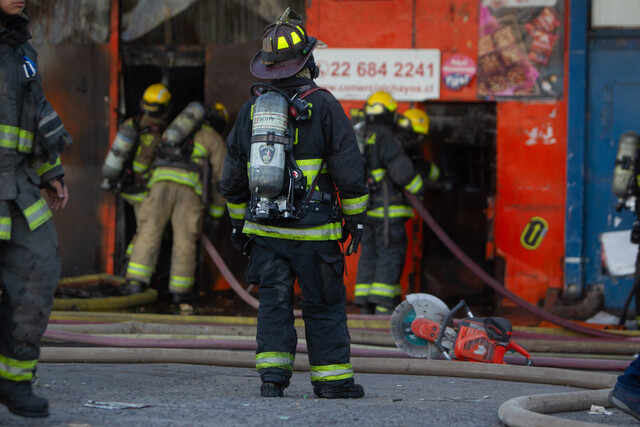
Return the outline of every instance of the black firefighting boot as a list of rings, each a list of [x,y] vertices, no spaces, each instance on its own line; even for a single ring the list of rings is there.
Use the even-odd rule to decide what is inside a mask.
[[[364,302],[364,303],[361,307],[361,314],[374,314],[375,312],[376,304],[368,302]]]
[[[130,280],[128,279],[125,283],[121,285],[119,290],[120,294],[124,296],[129,295],[140,293],[144,291],[146,287],[145,283],[135,280]]]
[[[362,398],[365,394],[362,386],[354,383],[353,378],[349,381],[342,381],[338,382],[334,381],[328,382],[314,382],[313,384],[314,394],[320,398],[336,399],[343,398]]]
[[[26,417],[40,418],[49,416],[48,405],[47,399],[33,394],[31,383],[28,381],[11,381],[0,378],[0,403],[5,405],[12,413]]]
[[[192,292],[186,293],[172,293],[172,312],[175,314],[194,314],[197,297],[196,293]]]
[[[263,382],[261,386],[261,397],[283,397],[283,393],[285,387],[281,385],[274,382]]]

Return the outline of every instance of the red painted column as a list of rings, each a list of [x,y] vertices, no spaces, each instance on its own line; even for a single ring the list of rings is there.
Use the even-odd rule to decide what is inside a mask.
[[[109,141],[113,141],[117,132],[118,120],[118,113],[119,75],[121,66],[119,54],[119,35],[120,25],[119,0],[112,0],[111,5],[110,32],[108,47],[111,59],[110,66],[109,109]],[[116,220],[115,203],[113,197],[105,198],[100,210],[100,217],[103,227],[103,243],[102,243],[105,265],[104,269],[107,274],[114,274],[114,254],[115,250]]]

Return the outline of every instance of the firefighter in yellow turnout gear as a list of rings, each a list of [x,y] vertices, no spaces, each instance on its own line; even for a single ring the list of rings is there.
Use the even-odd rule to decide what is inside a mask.
[[[219,184],[222,174],[222,167],[226,151],[225,143],[219,133],[229,117],[222,104],[207,108],[196,102],[191,102],[166,129],[159,147],[149,183],[149,194],[142,202],[139,213],[138,236],[126,273],[128,291],[137,292],[149,285],[159,253],[163,230],[170,220],[173,231],[173,241],[169,285],[175,304],[192,301],[197,259],[197,244],[206,214],[216,219],[222,218],[226,203],[219,191]],[[203,195],[205,186],[208,194]],[[211,125],[217,126],[217,131]],[[206,186],[203,179],[207,180]]]
[[[151,165],[155,157],[156,148],[161,140],[162,134],[167,125],[171,101],[171,93],[164,84],[156,83],[146,89],[140,102],[141,112],[125,120],[120,126],[103,165],[102,172],[103,180],[101,186],[104,190],[112,190],[132,206],[137,224],[141,201],[148,193],[147,185]],[[136,238],[135,234],[127,247],[127,256],[130,256]]]

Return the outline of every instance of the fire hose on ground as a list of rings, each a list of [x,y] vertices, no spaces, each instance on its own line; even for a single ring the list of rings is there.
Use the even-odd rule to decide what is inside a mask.
[[[222,317],[223,323],[219,320],[215,320],[216,324],[207,324],[151,323],[143,321],[140,314],[129,315],[130,321],[121,316],[118,323],[86,323],[107,319],[98,317],[76,317],[76,320],[59,320],[60,314],[55,312],[53,318],[50,322],[50,328],[55,330],[83,334],[168,334],[184,336],[191,335],[216,335],[256,337],[256,324],[240,324],[244,318],[235,318]],[[563,353],[605,355],[633,355],[639,352],[638,344],[621,339],[615,340],[609,340],[575,337],[561,337],[543,334],[533,334],[522,332],[516,329],[513,336],[517,341],[531,352],[552,353]],[[352,321],[350,330],[351,342],[355,344],[374,345],[385,347],[397,348],[387,329],[372,330],[357,328],[358,324]],[[296,326],[298,337],[305,338],[305,332],[303,326]],[[238,324],[232,324],[237,319]]]
[[[216,349],[247,350],[255,350],[256,346],[255,341],[243,340],[238,337],[222,336],[214,336],[172,335],[162,334],[160,339],[154,334],[135,334],[131,337],[84,334],[57,330],[50,328],[45,332],[44,338],[80,344],[117,347],[154,348]],[[624,370],[628,364],[630,360],[620,360],[577,358],[570,359],[565,357],[533,357],[535,366],[546,367],[608,370]],[[351,350],[351,354],[356,357],[409,358],[409,356],[395,348],[385,348],[368,346],[364,348],[354,344]],[[505,358],[511,365],[525,365],[525,359],[518,356],[509,356]],[[297,345],[297,353],[307,353],[306,342]]]
[[[606,397],[609,390],[615,383],[617,376],[609,374],[582,372],[578,376],[574,370],[539,367],[522,367],[514,365],[500,365],[408,358],[396,349],[396,356],[392,356],[390,350],[352,349],[352,363],[357,372],[384,374],[432,375],[536,383],[569,386],[600,390],[520,397],[507,401],[500,406],[499,417],[505,424],[514,426],[547,425],[551,426],[574,425],[570,420],[554,418],[543,413],[586,410],[592,405],[609,406]],[[98,348],[86,348],[42,347],[40,362],[56,363],[181,363],[253,368],[255,364],[255,353],[244,351],[228,351],[229,347],[241,350],[255,350],[255,343],[221,340],[214,341],[206,338],[188,340],[180,339],[165,340],[138,338],[119,338],[89,335],[50,330],[45,334],[48,338],[87,344],[102,345]],[[140,331],[168,333],[167,326],[173,326],[172,332],[184,332],[194,328],[201,332],[216,333],[233,331],[238,335],[253,332],[245,325],[190,325],[144,324],[133,322],[127,325],[117,324],[58,324],[53,327],[104,333]],[[294,371],[308,371],[308,360],[304,354],[299,354],[294,365]],[[608,369],[607,365],[599,364],[591,369]],[[300,344],[298,353],[306,352],[306,346]],[[374,331],[363,331],[367,335],[371,336]],[[118,344],[118,348],[104,346]],[[185,348],[188,344],[197,348]],[[143,345],[150,348],[139,348]]]
[[[390,355],[387,350],[361,349],[364,355],[385,358],[381,360],[358,357],[359,351],[355,351],[352,361],[354,368],[360,372],[450,376],[531,382],[542,381],[531,377],[534,371],[552,369],[544,383],[590,388],[609,388],[615,385],[616,375],[581,372],[579,376],[573,371],[567,371],[567,378],[561,378],[562,369],[538,367],[521,368],[513,365],[497,365],[431,360],[398,358]],[[254,367],[255,362],[253,354],[249,353],[247,361],[242,360],[241,353],[202,349],[199,342],[181,339],[166,340],[120,337],[115,342],[120,348],[75,348],[71,350],[57,347],[46,347],[42,349],[41,362],[70,362],[75,361],[105,363],[203,363],[224,366]],[[533,425],[539,423],[550,425],[571,425],[570,421],[549,417],[543,413],[586,409],[592,404],[609,405],[605,398],[609,389],[592,392],[563,393],[553,397],[554,405],[549,405],[544,396],[524,396],[506,402],[500,407],[499,414],[502,421],[509,425]],[[510,292],[469,258],[443,231],[414,196],[407,194],[410,201],[425,222],[462,263],[501,295],[542,318],[572,331],[586,335],[620,341],[622,335],[596,330],[573,323],[545,311]],[[235,292],[252,307],[257,308],[259,302],[245,290],[233,276],[207,237],[202,239],[205,248]],[[114,344],[110,337],[81,336],[60,331],[47,331],[45,337],[97,345]],[[233,340],[221,341],[214,348],[233,347],[251,347]],[[308,364],[301,363],[299,357],[293,369],[308,370]],[[161,348],[139,348],[141,344],[152,345]],[[361,318],[366,321],[369,316],[353,316],[349,318]],[[178,348],[167,348],[172,342]],[[624,341],[638,341],[635,337]],[[197,348],[183,348],[187,344]],[[299,350],[304,352],[305,346],[301,345]],[[122,348],[127,346],[134,346],[137,348]],[[600,364],[598,369],[605,369]]]

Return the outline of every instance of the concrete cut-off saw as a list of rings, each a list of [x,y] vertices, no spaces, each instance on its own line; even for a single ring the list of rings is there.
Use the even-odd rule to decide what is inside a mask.
[[[466,302],[462,299],[451,311],[443,301],[430,294],[416,293],[407,295],[405,300],[396,307],[391,317],[391,335],[397,347],[413,357],[420,358],[435,359],[441,356],[449,360],[455,359],[464,361],[506,364],[504,357],[506,351],[512,350],[526,357],[526,365],[531,365],[530,355],[523,347],[511,341],[512,327],[510,320],[498,317],[479,318],[473,316]],[[457,331],[454,325],[453,316],[463,308],[466,312],[466,317],[458,322]]]

